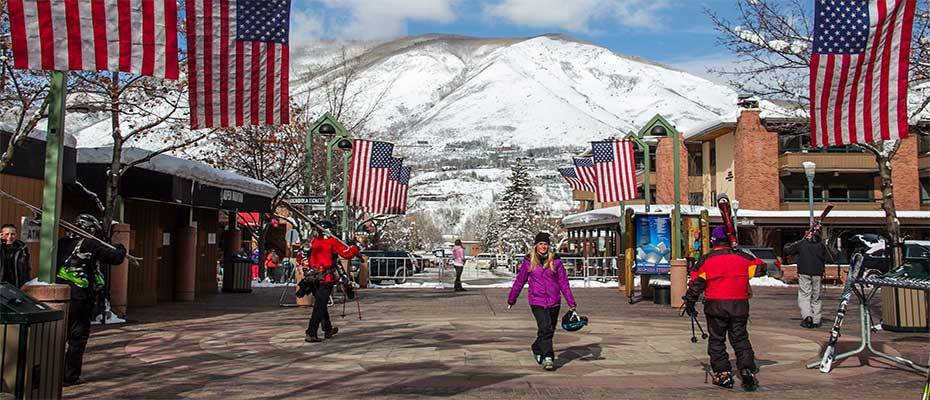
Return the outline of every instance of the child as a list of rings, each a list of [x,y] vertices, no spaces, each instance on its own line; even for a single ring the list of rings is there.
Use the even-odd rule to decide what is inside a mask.
[[[756,266],[765,264],[761,260],[738,250],[733,250],[727,243],[726,233],[721,225],[712,230],[712,251],[702,257],[698,262],[689,289],[684,297],[686,309],[689,315],[696,316],[695,304],[701,293],[705,292],[704,307],[709,335],[708,352],[714,374],[713,384],[726,388],[732,388],[734,383],[729,357],[726,351],[726,341],[728,336],[737,357],[737,364],[742,381],[743,388],[748,391],[754,391],[757,387],[758,383],[754,375],[757,371],[752,347],[749,338],[747,328],[749,313],[749,281],[755,274]]]
[[[540,232],[534,238],[534,247],[524,259],[509,295],[508,302],[509,308],[514,305],[525,283],[529,281],[528,301],[537,323],[537,340],[532,344],[532,349],[536,362],[548,371],[554,370],[554,354],[552,341],[559,317],[561,296],[564,296],[568,306],[573,310],[577,307],[569,285],[566,271],[560,259],[555,258],[554,253],[550,251],[550,234]]]

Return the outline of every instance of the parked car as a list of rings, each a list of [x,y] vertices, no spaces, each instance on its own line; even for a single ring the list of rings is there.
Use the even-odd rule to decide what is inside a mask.
[[[360,254],[368,258],[368,266],[371,283],[379,284],[386,279],[393,279],[396,284],[405,284],[408,278],[420,270],[419,264],[415,256],[406,251],[400,250],[364,250]],[[355,276],[360,267],[360,262],[358,258],[354,258],[351,263],[351,267]]]
[[[491,253],[480,253],[475,256],[476,268],[481,269],[491,269],[496,268],[497,256]]]
[[[756,270],[756,276],[767,276],[778,279],[782,279],[783,273],[781,266],[781,261],[777,256],[773,248],[769,247],[759,247],[741,246],[740,249],[760,259],[765,262],[765,267],[763,271]]]
[[[885,274],[891,269],[889,256],[884,241],[877,243],[867,250],[863,251],[863,267],[867,269],[875,269],[880,271]],[[904,242],[905,250],[905,261],[912,264],[922,264],[930,268],[930,241],[922,240],[908,240]]]

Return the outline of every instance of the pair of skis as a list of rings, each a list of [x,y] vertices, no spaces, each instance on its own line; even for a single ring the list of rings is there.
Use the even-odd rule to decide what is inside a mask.
[[[819,370],[824,373],[829,373],[836,356],[836,348],[840,335],[840,330],[850,301],[854,292],[855,283],[861,274],[863,258],[862,254],[855,254],[853,257],[836,316],[832,329],[819,366]]]

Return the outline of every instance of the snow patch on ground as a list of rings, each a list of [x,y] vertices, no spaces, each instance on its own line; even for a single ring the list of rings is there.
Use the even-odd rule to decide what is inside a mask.
[[[750,286],[767,287],[788,287],[789,285],[785,283],[780,280],[767,276],[761,277],[755,277],[750,280]]]

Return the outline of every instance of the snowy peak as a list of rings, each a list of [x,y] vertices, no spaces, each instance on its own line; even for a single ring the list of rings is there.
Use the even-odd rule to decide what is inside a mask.
[[[523,39],[490,39],[440,35],[426,35],[377,44],[356,44],[299,58],[304,68],[315,64],[319,73],[303,75],[298,92],[320,106],[321,86],[338,75],[340,68],[333,53],[352,55],[356,76],[348,92],[366,93],[354,106],[362,110],[374,110],[366,127],[374,136],[407,144],[426,141],[432,148],[418,151],[423,155],[435,156],[449,145],[460,142],[479,141],[492,146],[547,147],[557,145],[583,145],[592,140],[621,135],[638,128],[656,113],[662,113],[683,132],[725,112],[735,103],[735,91],[696,76],[656,64],[617,54],[607,49],[559,35],[548,35]]]

